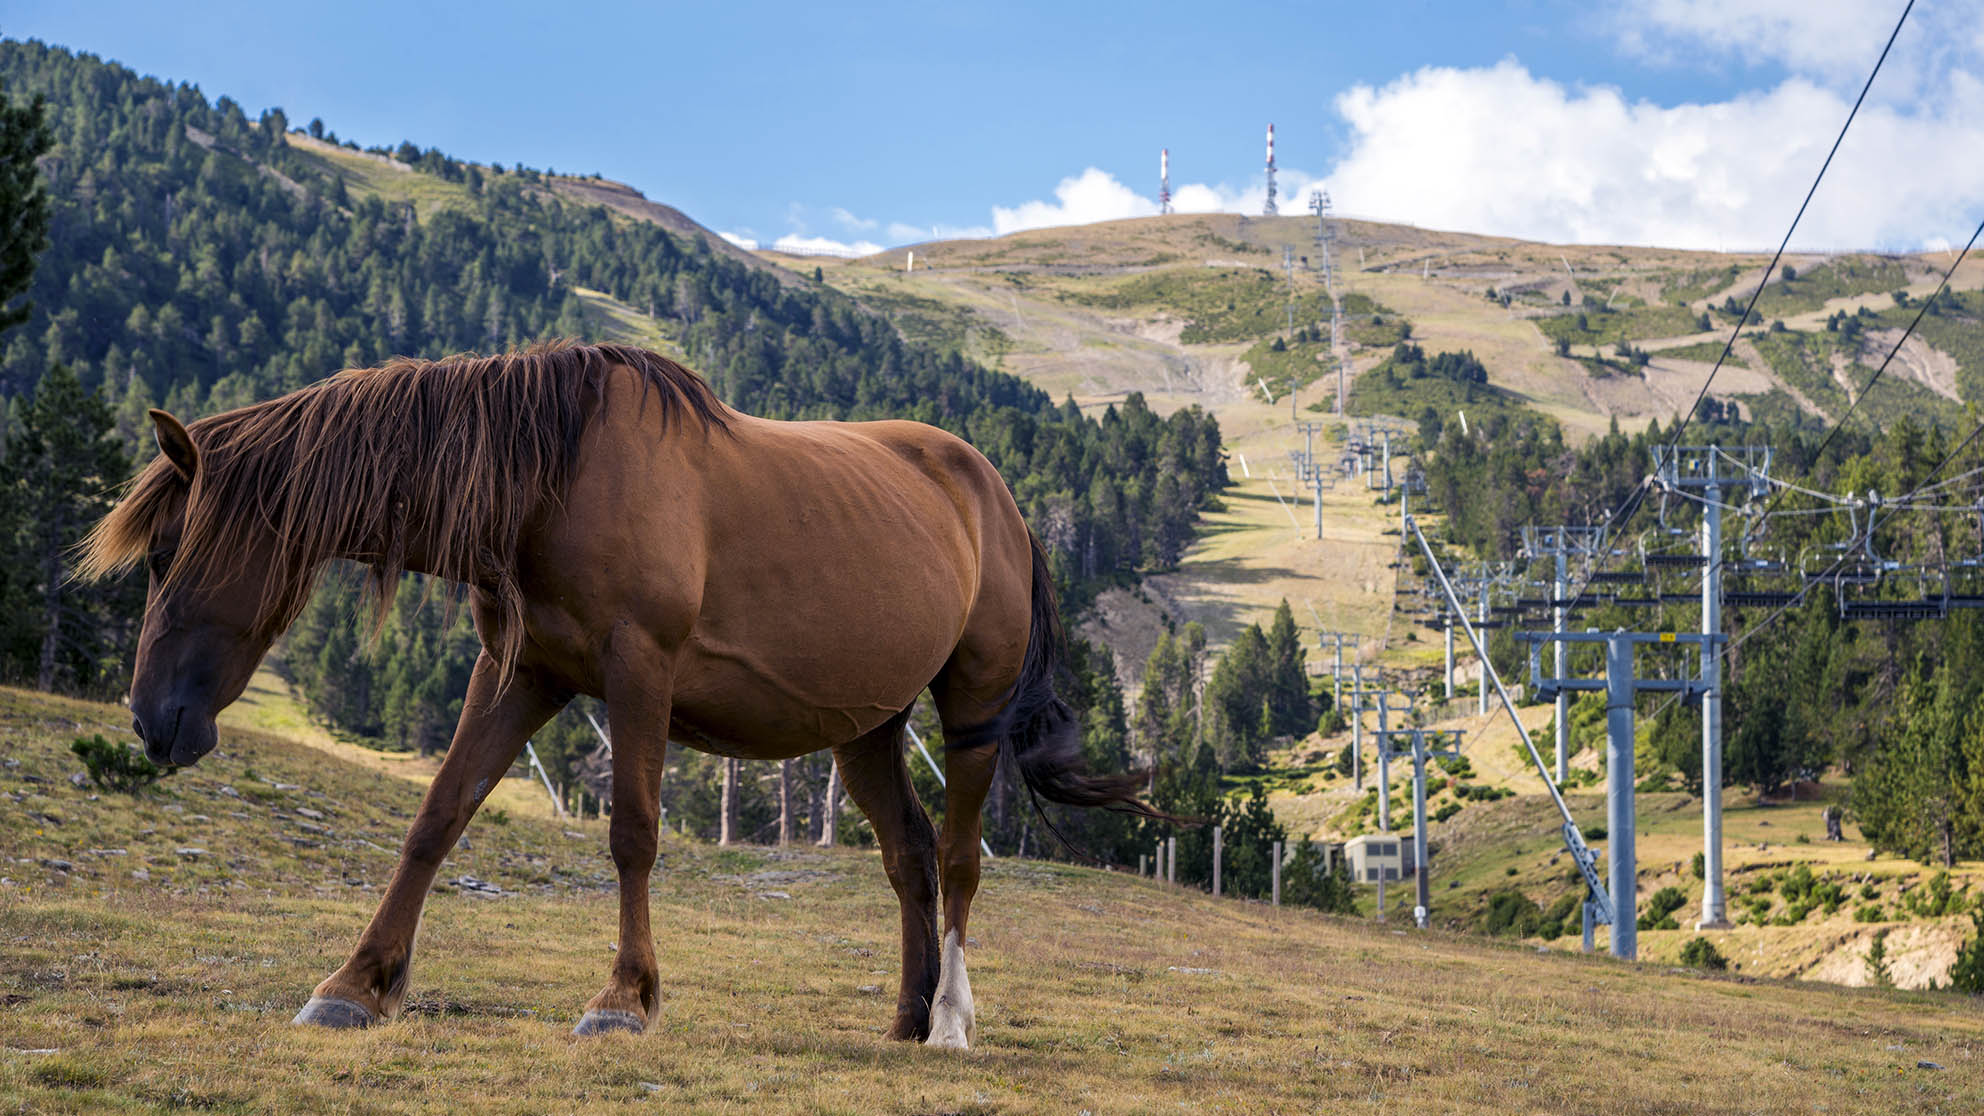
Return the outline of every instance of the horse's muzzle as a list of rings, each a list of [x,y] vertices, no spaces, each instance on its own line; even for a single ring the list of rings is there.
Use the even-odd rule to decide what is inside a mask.
[[[197,716],[187,717],[188,707],[183,704],[175,704],[147,713],[134,712],[132,729],[143,743],[146,756],[152,763],[164,767],[190,766],[212,749],[217,742],[217,728],[210,719]]]

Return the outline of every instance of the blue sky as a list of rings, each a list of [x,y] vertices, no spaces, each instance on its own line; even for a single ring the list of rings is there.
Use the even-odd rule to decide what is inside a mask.
[[[1550,240],[1744,248],[1776,242],[1905,0],[1516,0],[1510,3],[942,4],[266,4],[9,0],[0,33],[78,48],[260,108],[280,105],[297,124],[319,115],[341,136],[368,145],[410,140],[465,158],[607,174],[724,232],[769,244],[783,236],[871,246],[1147,213],[1155,204],[1158,149],[1169,146],[1181,208],[1259,209],[1264,125],[1276,123],[1285,213],[1325,185],[1345,213]],[[1978,96],[1984,0],[1921,0],[1800,241],[1807,247],[1924,247],[1962,239],[1984,209],[1984,97]]]

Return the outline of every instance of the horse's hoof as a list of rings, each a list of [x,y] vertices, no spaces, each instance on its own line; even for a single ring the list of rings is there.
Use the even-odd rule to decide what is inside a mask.
[[[969,1049],[969,1039],[966,1029],[962,1026],[952,1026],[950,1027],[934,1027],[924,1045],[932,1048],[964,1051]]]
[[[363,1006],[349,999],[313,996],[292,1020],[292,1025],[312,1025],[338,1029],[363,1029],[368,1027],[377,1017]]]
[[[631,1011],[606,1009],[594,1009],[586,1012],[572,1032],[574,1036],[587,1036],[620,1031],[636,1034],[644,1033],[647,1022],[639,1015]]]

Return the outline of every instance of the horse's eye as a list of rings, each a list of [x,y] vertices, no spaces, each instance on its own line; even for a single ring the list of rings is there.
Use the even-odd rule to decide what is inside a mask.
[[[161,550],[152,552],[148,560],[148,567],[152,576],[160,580],[164,580],[170,568],[173,555],[170,551]]]

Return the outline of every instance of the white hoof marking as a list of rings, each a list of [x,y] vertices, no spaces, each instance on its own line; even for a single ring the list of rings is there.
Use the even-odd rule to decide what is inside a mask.
[[[943,945],[939,983],[932,1009],[930,1033],[925,1045],[939,1048],[966,1050],[975,1036],[975,1014],[962,947],[957,930],[947,931]]]

